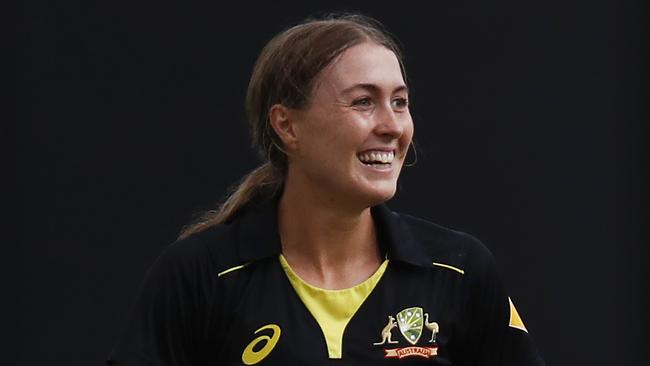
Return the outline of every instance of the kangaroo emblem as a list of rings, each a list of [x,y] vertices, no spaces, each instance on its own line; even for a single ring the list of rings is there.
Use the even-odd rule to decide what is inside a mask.
[[[428,341],[431,343],[435,343],[436,341],[436,336],[439,331],[439,326],[437,322],[429,322],[429,314],[425,312],[425,320],[424,324],[427,329],[432,332],[431,339]]]
[[[392,334],[391,332],[393,328],[397,327],[397,323],[395,322],[395,318],[389,315],[388,318],[388,322],[381,331],[382,341],[377,343],[373,343],[373,345],[382,345],[386,343],[393,344],[398,343],[398,341],[393,341],[392,338]]]

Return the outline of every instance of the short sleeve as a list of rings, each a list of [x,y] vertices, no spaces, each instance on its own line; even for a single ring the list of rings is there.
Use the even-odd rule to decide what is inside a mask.
[[[492,366],[541,366],[545,365],[513,302],[508,295],[499,277],[494,258],[487,248],[480,241],[468,257],[470,265],[466,273],[468,277],[468,305],[470,313],[470,333],[471,365]]]
[[[167,248],[149,269],[113,349],[108,358],[108,364],[132,366],[146,365],[151,366],[194,365],[201,360],[201,350],[206,338],[206,329],[209,300],[212,296],[212,268],[206,248],[198,241],[186,240],[174,243]]]

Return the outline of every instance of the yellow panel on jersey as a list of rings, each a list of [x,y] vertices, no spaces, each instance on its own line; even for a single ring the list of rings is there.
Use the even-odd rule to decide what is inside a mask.
[[[302,280],[291,268],[282,254],[279,255],[280,262],[291,284],[302,301],[318,323],[325,337],[329,358],[334,359],[342,359],[342,348],[343,334],[348,323],[375,287],[387,268],[388,260],[384,261],[373,275],[363,282],[353,287],[340,290],[328,290],[315,287]]]
[[[510,315],[509,326],[527,332],[527,330],[512,301],[509,297],[510,311]]]

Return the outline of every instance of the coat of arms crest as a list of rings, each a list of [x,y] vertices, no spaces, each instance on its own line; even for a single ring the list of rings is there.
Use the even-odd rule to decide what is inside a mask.
[[[397,315],[397,321],[399,329],[401,333],[409,343],[415,345],[422,335],[423,323],[423,309],[420,307],[412,307],[400,311]]]
[[[382,340],[372,344],[376,345],[395,344],[400,342],[391,339],[391,330],[396,327],[399,328],[400,332],[406,341],[412,345],[407,347],[385,348],[385,358],[397,358],[401,359],[405,357],[417,356],[418,357],[429,358],[437,356],[438,352],[438,346],[436,338],[440,328],[437,322],[429,322],[429,314],[424,312],[422,307],[411,307],[403,310],[396,314],[395,318],[389,314],[388,318],[388,322],[381,332]],[[433,343],[428,347],[416,346],[422,335],[424,327],[431,332],[431,337],[427,343]]]

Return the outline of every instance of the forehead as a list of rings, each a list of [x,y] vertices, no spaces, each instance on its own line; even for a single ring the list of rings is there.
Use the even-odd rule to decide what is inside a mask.
[[[320,86],[335,92],[339,92],[352,86],[359,84],[369,84],[377,86],[381,90],[392,90],[405,85],[402,75],[400,65],[396,56],[393,52],[383,46],[372,43],[363,43],[354,46],[343,52],[334,62],[324,69],[319,82]]]

